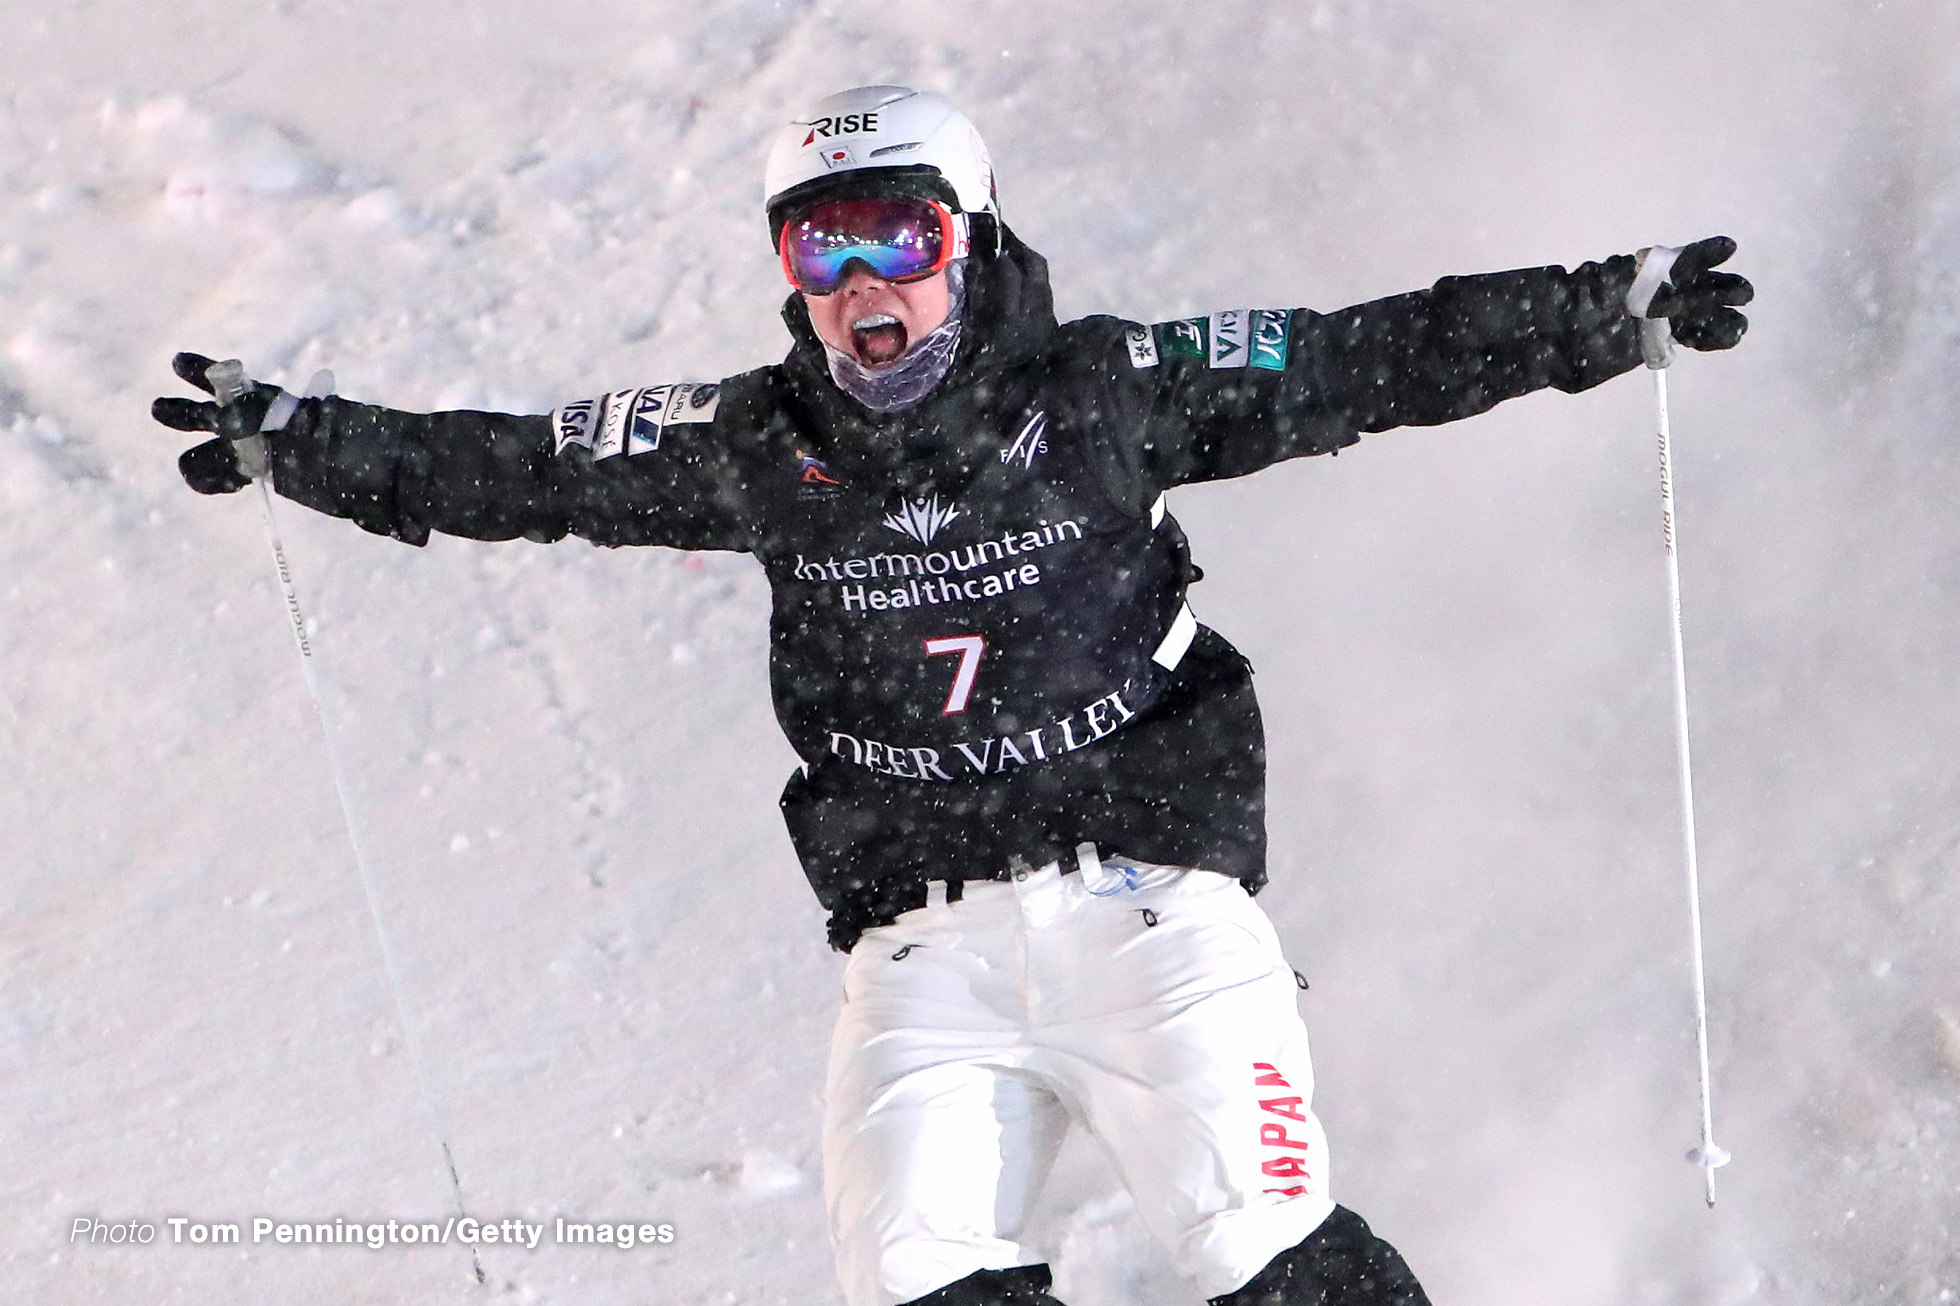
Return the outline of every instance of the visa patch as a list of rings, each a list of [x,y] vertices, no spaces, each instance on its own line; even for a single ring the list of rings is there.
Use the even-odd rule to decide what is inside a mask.
[[[593,435],[602,406],[602,400],[585,400],[565,405],[551,413],[551,423],[555,438],[554,455],[562,454],[567,447],[575,445],[590,450],[593,444]]]
[[[634,455],[657,451],[666,425],[711,423],[719,409],[719,383],[678,383],[624,390],[596,399],[567,404],[551,414],[556,455],[575,445],[587,449],[595,461],[621,454]]]
[[[1210,346],[1207,364],[1214,369],[1242,368],[1247,365],[1249,354],[1251,312],[1246,310],[1233,310],[1214,313],[1210,320]]]

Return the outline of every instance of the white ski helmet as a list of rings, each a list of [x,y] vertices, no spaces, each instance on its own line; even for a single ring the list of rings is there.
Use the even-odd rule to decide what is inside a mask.
[[[998,214],[992,165],[986,146],[972,123],[941,96],[900,86],[865,86],[828,96],[777,134],[766,165],[764,185],[772,242],[778,239],[789,207],[810,200],[883,190],[925,193],[944,200],[961,212]]]

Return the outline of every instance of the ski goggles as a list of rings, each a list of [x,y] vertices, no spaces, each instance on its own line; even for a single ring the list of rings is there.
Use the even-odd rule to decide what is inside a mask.
[[[914,282],[933,275],[968,252],[968,217],[935,200],[914,195],[833,200],[816,205],[784,223],[779,246],[784,273],[792,285],[806,294],[822,296],[837,291],[853,262],[860,263],[879,279],[896,283]]]

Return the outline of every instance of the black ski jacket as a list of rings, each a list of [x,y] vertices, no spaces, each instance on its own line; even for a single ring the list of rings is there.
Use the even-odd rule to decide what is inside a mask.
[[[1178,485],[1248,474],[1284,459],[1339,450],[1365,432],[1458,420],[1535,389],[1585,390],[1640,363],[1637,325],[1621,308],[1634,259],[1464,277],[1341,311],[1241,310],[1149,326],[1101,316],[1057,324],[1043,260],[1002,227],[976,232],[960,349],[945,380],[911,409],[875,416],[836,387],[799,299],[784,308],[796,344],[783,362],[716,383],[640,386],[533,417],[462,411],[418,415],[334,399],[307,401],[272,447],[274,486],[288,498],[414,545],[430,534],[746,551],[761,560],[773,589],[771,688],[779,720],[803,761],[781,796],[786,823],[839,947],[925,901],[926,882],[1004,878],[1014,865],[1068,860],[1087,841],[1107,855],[1220,870],[1255,892],[1265,883],[1264,742],[1248,664],[1224,639],[1192,622],[1183,594],[1198,573],[1161,496]]]

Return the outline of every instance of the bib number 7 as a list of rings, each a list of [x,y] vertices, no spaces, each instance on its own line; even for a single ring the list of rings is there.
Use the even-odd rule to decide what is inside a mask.
[[[973,691],[981,658],[985,650],[984,636],[970,635],[929,638],[924,641],[925,652],[930,656],[960,654],[960,661],[941,715],[961,714],[966,710]]]

